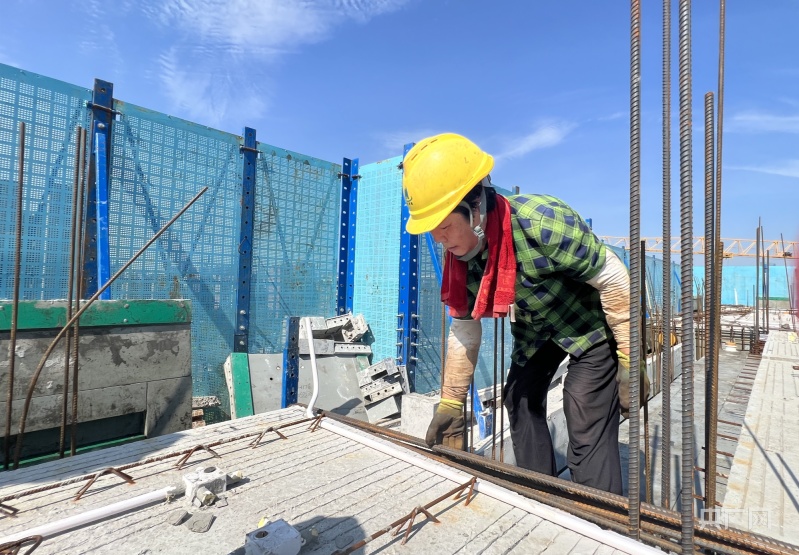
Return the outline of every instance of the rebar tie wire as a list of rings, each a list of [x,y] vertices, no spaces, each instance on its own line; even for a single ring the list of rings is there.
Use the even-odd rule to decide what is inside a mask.
[[[200,444],[195,446],[187,453],[174,465],[177,470],[182,469],[184,465],[193,454],[199,450],[203,450],[209,453],[216,458],[221,458],[219,454],[215,452],[212,448],[203,444]]]
[[[385,534],[394,530],[393,536],[397,536],[407,522],[408,525],[403,539],[401,545],[406,543],[410,535],[414,520],[419,513],[423,513],[434,522],[438,524],[439,522],[429,511],[430,508],[443,501],[451,496],[455,499],[467,488],[469,488],[466,498],[465,506],[468,506],[473,498],[473,493],[476,482],[476,477],[472,477],[468,482],[460,485],[455,488],[423,506],[417,506],[411,512],[374,533],[370,536],[351,545],[345,549],[335,551],[332,555],[347,555],[356,551],[372,541]]]
[[[276,433],[281,439],[285,440],[289,439],[285,435],[273,427],[270,427],[260,433],[255,439],[248,444],[253,450],[259,446],[260,442],[267,433],[272,432]]]
[[[97,479],[106,474],[114,474],[126,482],[131,485],[135,484],[134,479],[129,475],[112,467],[109,467],[93,475],[87,484],[80,488],[73,500],[78,501],[87,490],[95,483]]]

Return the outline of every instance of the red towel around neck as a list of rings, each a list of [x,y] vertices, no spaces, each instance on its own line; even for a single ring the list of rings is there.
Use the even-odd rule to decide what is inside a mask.
[[[510,205],[504,197],[497,195],[495,209],[487,214],[487,221],[484,227],[488,250],[488,259],[471,317],[475,320],[486,317],[497,318],[507,316],[515,299],[516,261],[514,252]],[[461,261],[449,252],[446,252],[441,292],[441,299],[449,308],[450,316],[462,318],[468,315],[468,303],[466,283],[467,269],[467,262]]]

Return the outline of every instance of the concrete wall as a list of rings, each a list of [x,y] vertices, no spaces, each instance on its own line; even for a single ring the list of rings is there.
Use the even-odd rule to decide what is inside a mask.
[[[190,322],[174,324],[155,324],[120,326],[80,327],[80,345],[78,421],[85,422],[135,413],[144,413],[144,429],[140,432],[149,437],[191,428],[192,381],[191,376],[191,337]],[[30,432],[61,427],[64,386],[65,350],[63,339],[48,359],[34,388],[26,428]],[[16,434],[26,395],[33,375],[45,351],[56,334],[57,329],[37,330],[21,329],[17,334],[11,427],[12,434]],[[5,426],[9,370],[8,350],[4,347],[0,352],[0,430]],[[0,331],[0,343],[5,347],[9,344],[9,331]],[[72,384],[67,389],[67,400],[71,415],[72,397]]]

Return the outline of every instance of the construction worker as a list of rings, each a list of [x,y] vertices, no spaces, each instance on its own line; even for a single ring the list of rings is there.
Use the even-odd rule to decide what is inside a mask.
[[[556,475],[554,451],[547,424],[546,400],[549,386],[556,369],[568,355],[569,361],[564,383],[564,409],[569,437],[567,459],[573,481],[613,493],[623,494],[618,444],[620,381],[625,385],[629,372],[629,275],[623,263],[594,235],[581,216],[557,197],[537,194],[502,197],[489,185],[494,158],[463,136],[449,133],[423,139],[409,151],[403,162],[403,191],[410,215],[405,229],[412,234],[428,233],[446,249],[442,298],[452,316],[440,403],[427,431],[426,442],[462,449],[465,429],[463,408],[475,368],[482,335],[480,319],[509,316],[514,340],[512,358],[503,400],[509,416],[511,438],[517,466],[550,475]],[[625,386],[621,390],[621,405],[628,406]]]

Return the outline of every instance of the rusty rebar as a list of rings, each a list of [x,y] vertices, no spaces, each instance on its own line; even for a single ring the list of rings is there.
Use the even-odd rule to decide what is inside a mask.
[[[662,249],[663,271],[663,292],[662,296],[663,318],[662,322],[663,352],[660,369],[661,375],[662,406],[661,425],[662,431],[661,454],[661,505],[665,508],[670,508],[671,438],[671,317],[671,253],[670,249],[671,227],[671,56],[671,0],[663,0],[662,93],[663,108],[662,117],[662,125],[663,143],[662,147],[663,217],[663,245]]]
[[[505,317],[501,317],[501,345],[500,358],[501,362],[500,397],[500,449],[499,458],[500,462],[504,462],[504,416],[505,412],[504,407],[504,389],[506,377],[507,375],[505,367]]]
[[[83,292],[82,288],[83,280],[83,235],[86,228],[83,224],[86,186],[86,145],[87,133],[86,129],[82,129],[82,133],[80,141],[81,154],[79,176],[78,220],[77,247],[75,255],[75,262],[77,267],[78,283],[74,307],[76,311],[80,309],[80,302]],[[71,424],[70,455],[75,456],[77,447],[78,404],[79,394],[79,361],[80,339],[80,322],[77,318],[72,328],[72,335],[74,342],[74,350],[72,362],[72,419]]]
[[[640,43],[641,21],[640,0],[632,0],[630,19],[630,211],[630,350],[630,375],[628,387],[629,397],[629,438],[628,442],[629,458],[628,466],[629,524],[628,535],[635,540],[639,539],[640,519],[640,413],[640,378],[640,335],[641,305],[640,292],[641,272],[640,215],[641,198],[640,189],[640,126],[641,122],[640,107],[641,74],[640,61],[641,48]]]
[[[682,345],[682,418],[681,457],[682,475],[680,496],[681,502],[681,543],[683,555],[693,554],[694,534],[693,468],[694,454],[693,446],[694,400],[694,348],[693,291],[693,257],[692,247],[693,225],[692,148],[692,105],[691,44],[691,0],[679,0],[679,56],[680,188],[681,254],[682,294],[681,334]]]
[[[39,535],[34,535],[10,542],[6,543],[0,544],[0,553],[4,554],[8,553],[9,554],[17,555],[20,549],[27,544],[33,543],[25,553],[24,555],[28,555],[34,551],[43,541],[43,536]]]
[[[465,506],[469,504],[476,479],[473,477],[470,481],[460,485],[423,506],[419,506],[415,508],[409,513],[398,519],[387,526],[375,532],[368,537],[353,544],[342,550],[335,551],[333,555],[347,555],[356,551],[372,541],[395,529],[399,532],[402,526],[410,520],[409,526],[402,543],[403,546],[408,538],[415,516],[420,512],[423,512],[435,521],[436,520],[427,510],[453,495],[457,497],[468,487],[470,492],[467,495]]]
[[[95,483],[97,479],[107,474],[113,474],[120,478],[128,484],[135,484],[135,480],[129,475],[119,470],[112,467],[110,467],[94,474],[87,484],[80,488],[72,501],[78,501],[87,490]]]
[[[70,238],[69,257],[69,266],[67,282],[66,315],[67,321],[72,317],[75,269],[76,265],[76,247],[78,223],[78,214],[80,179],[80,170],[84,153],[83,148],[83,128],[79,125],[76,130],[76,139],[75,156],[73,172],[73,189]],[[70,374],[71,343],[73,336],[70,328],[66,335],[64,361],[63,392],[61,425],[59,435],[59,458],[63,458],[65,450],[66,433],[68,414],[68,397]]]
[[[705,372],[705,486],[704,509],[713,508],[716,503],[716,472],[718,384],[718,349],[719,343],[717,321],[720,317],[719,312],[720,284],[717,278],[718,266],[723,258],[719,255],[724,251],[714,239],[709,245],[706,241],[705,256],[705,267],[706,285],[709,292],[705,297],[708,310],[707,329],[707,348],[705,360],[706,367]],[[714,96],[712,92],[707,92],[705,99],[705,237],[714,237],[718,236],[718,220],[715,185],[714,148]],[[709,518],[714,518],[715,512],[706,510],[705,515]]]
[[[56,489],[91,479],[96,474],[92,473],[83,475],[21,491],[7,496],[0,497],[0,505],[5,502],[11,500],[19,499],[26,496]],[[150,457],[130,463],[114,467],[117,471],[125,471],[145,465],[163,461],[172,458],[185,455],[193,451],[196,446],[192,446],[184,449]],[[254,431],[245,433],[230,437],[221,439],[204,444],[209,447],[215,447],[226,444],[257,436],[263,431]],[[303,418],[298,420],[288,422],[277,426],[273,426],[273,431],[276,429],[281,429],[309,422],[313,418]]]
[[[496,460],[496,437],[497,425],[496,414],[497,392],[497,385],[498,351],[498,321],[495,317],[493,320],[494,325],[493,356],[493,379],[492,402],[492,449],[491,454],[492,460]],[[501,429],[499,433],[503,433]]]
[[[52,353],[59,340],[63,337],[66,332],[107,288],[111,286],[118,277],[151,245],[186,211],[208,190],[207,185],[174,216],[127,262],[89,299],[84,304],[58,333],[46,350],[31,380],[27,393],[20,421],[14,460],[14,469],[18,468],[21,452],[26,422],[35,386],[47,360]]]
[[[719,57],[717,95],[717,125],[715,141],[716,145],[715,180],[715,197],[714,248],[715,260],[713,276],[714,292],[712,310],[712,325],[715,330],[721,331],[721,299],[724,245],[721,241],[722,168],[723,120],[724,94],[725,43],[726,9],[725,0],[720,0],[719,17]],[[707,410],[709,414],[709,435],[713,438],[712,449],[716,448],[715,436],[718,429],[718,393],[720,337],[712,333],[711,336],[715,341],[712,346],[713,363],[714,373],[709,377],[711,382],[709,389],[712,406],[708,406]],[[716,502],[716,485],[715,481],[716,461],[714,452],[713,461],[713,467],[709,469],[708,475],[712,477],[712,487],[706,487],[706,493],[707,505],[712,509]]]
[[[4,469],[8,471],[10,459],[10,425],[12,414],[13,392],[15,377],[16,339],[17,333],[21,266],[23,197],[24,179],[25,134],[26,128],[25,121],[20,121],[19,126],[19,149],[17,195],[15,238],[15,257],[13,275],[12,309],[8,355],[9,360],[7,406],[6,415],[4,449]]]

